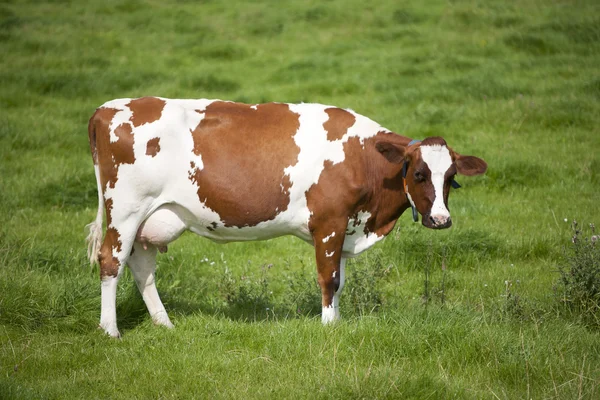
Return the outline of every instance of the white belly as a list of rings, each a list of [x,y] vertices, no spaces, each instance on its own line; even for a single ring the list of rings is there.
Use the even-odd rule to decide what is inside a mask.
[[[311,244],[312,240],[307,224],[280,218],[263,222],[253,227],[228,227],[207,222],[213,216],[210,212],[205,215],[198,215],[177,204],[165,204],[152,213],[142,224],[138,230],[136,241],[143,244],[150,244],[164,251],[167,245],[177,239],[185,230],[189,230],[199,235],[217,242],[264,240],[284,235],[294,235]],[[343,249],[343,257],[354,257],[384,238],[373,233],[364,234],[364,229],[366,222],[371,214],[367,212],[360,212],[356,218],[350,220],[347,229]]]
[[[264,240],[284,235],[294,235],[312,244],[312,238],[308,230],[308,226],[300,221],[278,218],[249,227],[227,227],[211,222],[213,215],[211,211],[204,209],[197,209],[194,213],[177,204],[167,204],[161,206],[146,219],[138,229],[136,241],[143,244],[150,244],[162,248],[174,241],[186,230],[190,231],[199,235],[221,243],[236,241]]]

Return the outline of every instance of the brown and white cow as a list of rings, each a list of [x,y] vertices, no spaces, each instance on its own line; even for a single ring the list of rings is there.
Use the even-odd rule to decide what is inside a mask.
[[[345,259],[359,254],[386,236],[393,228],[400,215],[411,206],[421,214],[423,226],[436,229],[449,227],[448,195],[455,173],[471,176],[484,173],[487,167],[482,159],[455,153],[441,137],[428,138],[420,142],[395,134],[369,119],[352,111],[319,104],[295,104],[273,103],[251,105],[217,100],[182,100],[147,97],[109,101],[96,110],[89,122],[89,136],[99,194],[99,207],[96,219],[90,226],[89,260],[100,263],[102,300],[100,325],[110,336],[119,336],[116,319],[116,287],[124,265],[128,263],[154,322],[168,327],[172,325],[157,292],[154,278],[157,249],[163,251],[186,230],[219,242],[262,240],[284,235],[294,235],[314,246],[323,307],[322,320],[326,324],[339,318],[339,297],[343,287]],[[106,213],[107,229],[102,242],[103,209]]]

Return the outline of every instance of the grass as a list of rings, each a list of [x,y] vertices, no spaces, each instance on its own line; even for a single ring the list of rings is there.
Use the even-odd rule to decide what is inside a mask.
[[[600,330],[561,303],[556,287],[572,220],[598,223],[600,127],[600,11],[596,2],[536,1],[433,1],[424,6],[418,1],[368,3],[355,1],[259,2],[60,1],[45,3],[10,0],[0,5],[0,207],[0,392],[3,398],[278,398],[596,398],[600,392]],[[219,98],[249,102],[317,102],[351,108],[408,137],[443,136],[459,152],[483,157],[490,166],[486,176],[459,180],[463,187],[449,199],[455,227],[438,233],[413,224],[407,212],[387,239],[348,265],[348,283],[342,301],[343,322],[333,327],[320,326],[318,293],[312,248],[290,236],[265,242],[218,245],[189,234],[170,246],[168,253],[159,256],[158,288],[177,329],[170,331],[153,327],[128,271],[121,281],[117,301],[122,340],[111,340],[96,329],[100,306],[98,271],[86,266],[84,226],[96,216],[96,186],[87,142],[86,123],[96,107],[111,98],[147,96]]]

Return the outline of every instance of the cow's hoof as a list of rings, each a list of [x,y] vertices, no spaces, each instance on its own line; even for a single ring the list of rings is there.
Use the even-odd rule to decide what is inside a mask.
[[[322,310],[322,324],[325,325],[331,324],[339,320],[340,316],[339,307],[323,307]]]
[[[155,325],[162,326],[163,326],[170,329],[174,328],[174,326],[170,320],[167,313],[165,312],[158,312],[152,316],[152,319]]]
[[[103,326],[103,324],[99,324],[98,329],[102,329],[105,333],[111,337],[119,339],[121,338],[121,335],[119,331],[116,326],[117,325],[111,326]]]

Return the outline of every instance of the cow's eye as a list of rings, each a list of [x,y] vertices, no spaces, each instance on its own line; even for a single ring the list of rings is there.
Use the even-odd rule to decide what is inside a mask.
[[[414,175],[415,181],[420,182],[424,181],[425,179],[424,175],[419,171],[415,171]]]

